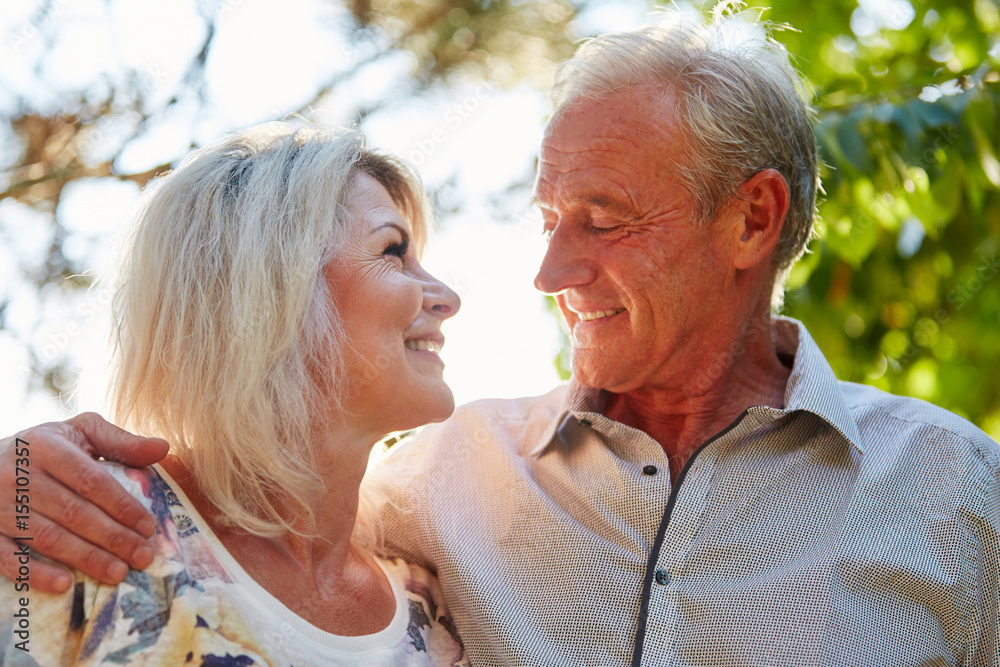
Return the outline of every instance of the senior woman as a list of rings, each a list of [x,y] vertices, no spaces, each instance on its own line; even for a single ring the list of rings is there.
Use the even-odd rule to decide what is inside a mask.
[[[75,572],[75,584],[63,595],[31,594],[29,649],[36,664],[251,665],[455,665],[468,664],[432,574],[415,566],[378,559],[370,552],[370,527],[358,515],[360,488],[370,450],[385,434],[448,418],[455,404],[443,377],[441,324],[459,309],[457,295],[422,269],[417,258],[427,235],[426,200],[417,178],[396,160],[371,151],[356,131],[335,134],[276,123],[247,130],[188,157],[176,170],[152,184],[126,244],[115,302],[116,352],[110,395],[119,421],[169,441],[170,453],[161,466],[137,470],[106,466],[155,517],[154,560],[150,569],[130,571],[122,583],[110,586]],[[19,626],[8,614],[0,643],[0,664],[22,664]],[[0,588],[1,607],[17,609],[19,594],[8,585]]]

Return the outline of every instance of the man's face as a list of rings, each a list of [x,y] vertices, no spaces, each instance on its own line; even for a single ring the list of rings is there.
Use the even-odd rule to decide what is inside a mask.
[[[728,314],[724,301],[735,275],[731,260],[735,240],[714,222],[697,228],[692,197],[679,185],[677,164],[689,159],[684,134],[669,111],[672,99],[659,90],[637,86],[607,99],[583,101],[560,110],[548,125],[541,148],[536,196],[550,237],[547,251],[534,284],[540,291],[555,294],[573,337],[573,371],[582,384],[619,393],[662,386],[677,389],[691,380],[723,339]],[[733,214],[726,206],[719,217]]]

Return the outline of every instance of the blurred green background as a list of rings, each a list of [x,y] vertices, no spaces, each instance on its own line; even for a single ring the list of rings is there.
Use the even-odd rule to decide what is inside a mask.
[[[784,312],[805,321],[839,377],[931,401],[969,418],[996,438],[1000,437],[1000,251],[1000,163],[997,159],[1000,38],[1000,11],[992,0],[872,3],[872,10],[859,12],[848,2],[817,3],[773,2],[772,17],[801,29],[776,35],[797,57],[797,65],[815,87],[817,116],[816,134],[824,164],[818,238],[791,278]]]

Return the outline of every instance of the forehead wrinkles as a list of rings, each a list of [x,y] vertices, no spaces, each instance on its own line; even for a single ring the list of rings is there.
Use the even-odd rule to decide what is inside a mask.
[[[546,130],[539,157],[539,181],[577,169],[604,168],[622,173],[627,182],[637,183],[649,179],[668,178],[675,174],[675,165],[684,158],[686,145],[672,113],[671,97],[660,90],[641,87],[626,91],[621,97],[589,100],[565,107],[554,116]]]
[[[605,119],[601,122],[579,117],[579,113],[571,113],[566,116],[554,118],[544,136],[541,148],[541,158],[544,163],[563,156],[574,156],[592,154],[596,157],[606,153],[615,156],[640,156],[647,142],[651,137],[658,141],[663,131],[648,122],[638,121],[630,115],[620,116],[610,119]]]
[[[592,137],[588,146],[580,146],[567,150],[552,146],[544,150],[540,158],[539,171],[534,200],[540,205],[557,207],[581,205],[604,210],[611,214],[641,216],[656,206],[657,180],[663,178],[664,165],[658,164],[655,157],[644,152],[640,143],[630,138],[610,137]]]
[[[637,207],[635,188],[635,178],[625,171],[604,165],[590,165],[566,169],[541,169],[536,189],[536,202],[545,206],[560,206],[581,204],[625,213],[624,208],[631,206],[633,210]]]

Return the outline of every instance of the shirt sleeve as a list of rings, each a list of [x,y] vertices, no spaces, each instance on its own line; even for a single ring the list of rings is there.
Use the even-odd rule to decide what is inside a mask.
[[[388,454],[369,470],[364,480],[362,493],[370,499],[371,509],[376,535],[375,551],[388,558],[400,558],[408,562],[420,565],[432,571],[437,571],[427,547],[426,513],[417,509],[426,506],[427,485],[425,472],[438,427],[431,426],[395,445]]]
[[[986,438],[984,443],[977,443],[972,469],[968,478],[973,486],[972,495],[974,502],[968,513],[963,519],[973,547],[970,558],[976,584],[976,606],[969,624],[969,648],[962,665],[1000,667],[1000,574],[1000,445]]]

